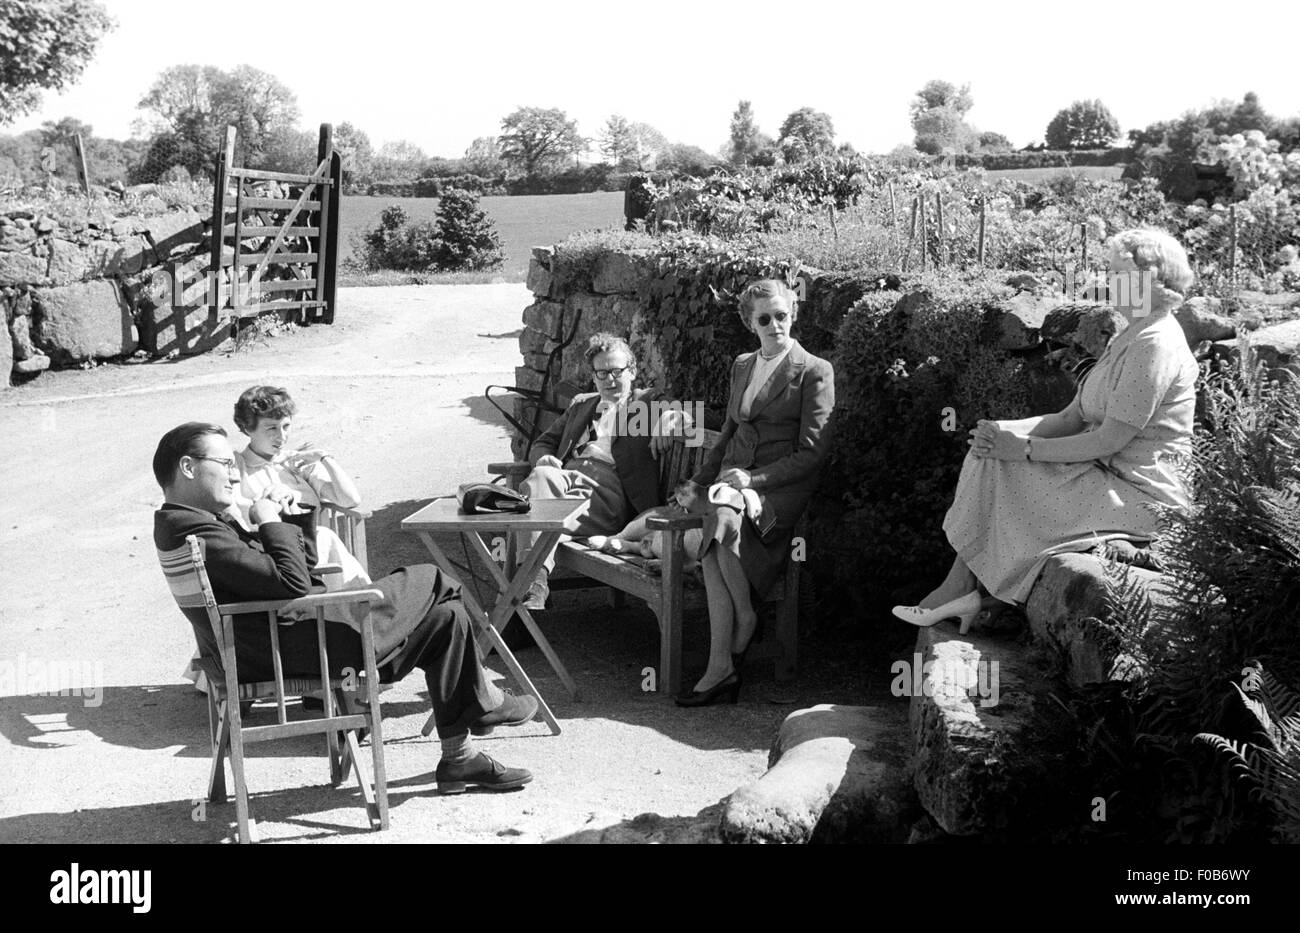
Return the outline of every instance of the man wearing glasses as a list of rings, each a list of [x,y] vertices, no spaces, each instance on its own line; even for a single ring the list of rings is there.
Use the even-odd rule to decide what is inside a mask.
[[[493,791],[519,788],[533,779],[528,770],[506,767],[471,746],[469,734],[485,735],[498,726],[519,726],[532,719],[538,707],[535,697],[506,694],[484,678],[457,583],[429,564],[404,567],[370,584],[384,593],[384,600],[370,606],[380,677],[385,682],[400,680],[415,667],[423,669],[442,749],[435,775],[440,793],[460,793],[470,784]],[[288,599],[305,596],[318,581],[311,570],[316,565],[314,513],[264,497],[251,503],[250,519],[256,530],[250,533],[229,512],[240,477],[226,432],[219,425],[191,422],[172,429],[159,440],[152,467],[166,499],[155,515],[154,541],[159,550],[171,550],[183,545],[188,534],[203,540],[207,572],[217,603]],[[236,661],[241,683],[275,679],[270,635],[264,614],[235,616]],[[282,619],[277,633],[285,676],[320,676],[316,622],[311,619],[294,623]],[[332,674],[363,668],[360,636],[353,627],[328,620],[326,638]],[[185,610],[204,657],[220,657],[204,610]]]
[[[673,407],[652,418],[629,416],[629,406],[649,406],[662,396],[658,389],[632,389],[637,370],[635,357],[625,340],[608,333],[593,334],[584,353],[598,391],[576,396],[566,411],[531,445],[528,458],[533,468],[522,486],[530,498],[589,498],[590,506],[573,535],[580,537],[615,534],[640,512],[661,505],[657,457],[692,426],[689,414]],[[531,610],[544,609],[549,594],[548,577],[555,564],[552,552],[530,587],[525,606]]]

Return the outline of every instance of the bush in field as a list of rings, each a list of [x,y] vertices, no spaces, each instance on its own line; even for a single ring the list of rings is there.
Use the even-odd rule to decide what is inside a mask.
[[[436,235],[439,241],[436,262],[439,269],[446,271],[491,269],[501,264],[504,258],[500,241],[492,221],[479,206],[477,194],[461,189],[452,188],[442,191],[436,224]]]
[[[435,221],[410,222],[406,211],[398,205],[391,205],[382,211],[379,225],[364,234],[354,249],[366,269],[373,271],[383,269],[403,271],[467,271],[491,269],[503,261],[501,245],[490,218],[479,208],[477,194],[457,189],[443,191]]]

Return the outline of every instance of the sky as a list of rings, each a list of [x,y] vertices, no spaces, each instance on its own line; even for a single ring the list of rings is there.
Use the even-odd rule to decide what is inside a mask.
[[[1296,75],[1300,4],[1239,0],[1227,7],[1091,0],[1085,4],[932,1],[876,5],[818,0],[774,3],[665,0],[640,4],[578,0],[464,2],[223,0],[210,4],[101,0],[117,22],[76,84],[59,94],[45,93],[41,109],[2,130],[17,133],[67,115],[89,122],[99,137],[127,138],[143,113],[136,105],[161,70],[176,64],[251,65],[274,74],[297,94],[304,129],[314,132],[321,122],[350,122],[367,132],[373,145],[409,139],[431,155],[460,156],[475,137],[498,134],[502,117],[521,106],[558,107],[577,120],[581,134],[594,138],[611,113],[655,126],[670,139],[717,152],[727,140],[730,117],[741,98],[751,100],[760,128],[774,136],[787,113],[807,105],[831,115],[839,141],[865,152],[884,152],[912,140],[907,105],[930,78],[969,84],[975,104],[966,119],[979,129],[1004,133],[1017,147],[1040,141],[1051,116],[1074,100],[1100,98],[1126,131],[1253,90],[1267,111],[1280,116],[1300,115],[1300,82]]]

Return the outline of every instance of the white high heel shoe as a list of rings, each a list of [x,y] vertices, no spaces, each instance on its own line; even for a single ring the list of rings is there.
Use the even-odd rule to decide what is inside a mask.
[[[961,623],[959,633],[963,635],[967,633],[971,621],[978,615],[982,608],[982,601],[978,589],[933,609],[928,609],[917,606],[896,606],[891,610],[894,616],[911,624],[921,627],[929,627],[947,618],[958,617]]]

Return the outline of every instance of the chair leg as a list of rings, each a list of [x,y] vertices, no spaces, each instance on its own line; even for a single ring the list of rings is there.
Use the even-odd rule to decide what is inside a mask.
[[[626,605],[626,593],[616,587],[610,587],[608,591],[609,595],[609,600],[611,608],[618,609],[623,609]]]
[[[777,607],[776,620],[776,636],[781,652],[775,663],[775,673],[777,681],[789,681],[797,676],[798,626],[799,600],[799,569],[797,564],[792,562],[787,570],[783,598]]]
[[[252,824],[250,817],[248,795],[244,764],[244,747],[242,735],[242,726],[238,711],[239,704],[228,700],[225,704],[225,711],[228,721],[230,758],[232,774],[235,787],[237,826],[240,845],[254,842]]]
[[[229,740],[229,730],[223,703],[219,705],[210,690],[208,697],[211,749],[210,771],[207,798],[210,803],[223,803],[227,800],[224,763]]]
[[[386,770],[384,758],[382,714],[379,699],[379,687],[377,674],[373,665],[370,665],[366,682],[368,710],[370,714],[373,778],[379,830],[387,830],[389,826],[388,802],[386,782]],[[357,750],[354,745],[353,751],[356,770],[360,778],[360,768]]]

